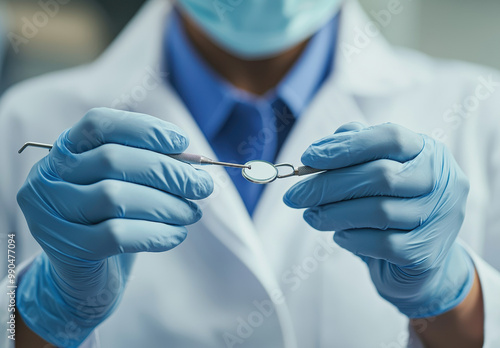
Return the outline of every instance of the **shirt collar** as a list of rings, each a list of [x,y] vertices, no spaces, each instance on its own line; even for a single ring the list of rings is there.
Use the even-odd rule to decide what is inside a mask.
[[[170,74],[169,79],[208,140],[213,139],[219,130],[225,123],[236,103],[249,103],[258,106],[264,104],[270,105],[275,101],[279,99],[289,108],[294,117],[299,117],[328,75],[332,66],[338,23],[338,14],[331,21],[312,37],[301,56],[275,89],[262,96],[256,96],[236,88],[219,76],[203,59],[189,41],[183,27],[178,13],[173,11],[171,20],[168,24],[165,45]]]

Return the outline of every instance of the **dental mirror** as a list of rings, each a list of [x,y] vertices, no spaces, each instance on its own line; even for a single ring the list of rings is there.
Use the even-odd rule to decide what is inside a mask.
[[[254,183],[261,184],[265,184],[269,183],[273,181],[277,178],[278,174],[278,169],[271,163],[265,161],[259,160],[254,160],[246,163],[245,165],[251,167],[242,169],[242,173],[243,177],[250,181]]]
[[[287,178],[293,176],[300,176],[323,172],[326,170],[322,169],[318,169],[307,166],[294,167],[292,164],[287,163],[273,164],[266,161],[258,160],[248,161],[242,170],[242,174],[244,178],[251,182],[259,184],[267,184],[272,182],[278,178]]]

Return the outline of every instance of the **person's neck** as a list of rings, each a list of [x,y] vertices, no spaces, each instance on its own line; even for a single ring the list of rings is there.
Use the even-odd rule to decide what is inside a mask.
[[[216,72],[233,85],[238,88],[256,95],[263,95],[268,91],[276,87],[301,54],[307,44],[307,40],[280,54],[271,58],[259,60],[244,60],[234,56],[225,51],[218,46],[189,18],[185,15],[181,14],[182,21],[189,39],[198,52],[205,60]]]

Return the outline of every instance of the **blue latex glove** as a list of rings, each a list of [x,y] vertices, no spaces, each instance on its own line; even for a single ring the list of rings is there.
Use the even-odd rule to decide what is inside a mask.
[[[18,194],[18,202],[25,216],[32,234],[44,251],[33,263],[19,283],[17,308],[26,323],[37,335],[60,347],[76,347],[116,308],[123,293],[132,264],[134,252],[160,252],[174,248],[186,238],[186,226],[200,220],[201,212],[197,205],[186,199],[201,199],[210,195],[214,184],[208,173],[164,155],[183,152],[188,145],[188,139],[180,129],[173,125],[150,116],[108,109],[93,109],[74,126],[59,137],[50,153],[33,167],[25,183]]]
[[[469,186],[467,179],[445,146],[424,135],[418,134],[395,124],[385,124],[367,128],[355,122],[342,127],[333,135],[324,138],[311,145],[302,156],[302,161],[305,165],[329,171],[308,178],[294,185],[284,196],[284,202],[292,208],[308,208],[304,213],[304,218],[313,228],[323,231],[336,231],[333,238],[339,245],[362,258],[368,265],[372,280],[381,296],[396,306],[402,313],[412,318],[435,316],[452,309],[466,297],[473,283],[475,271],[469,255],[455,240],[463,222]]]

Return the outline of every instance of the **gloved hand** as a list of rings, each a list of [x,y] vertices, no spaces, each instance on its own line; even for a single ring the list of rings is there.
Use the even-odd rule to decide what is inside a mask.
[[[180,129],[173,125],[150,116],[102,108],[91,110],[74,126],[61,134],[50,153],[33,167],[25,183],[18,194],[18,200],[33,236],[45,251],[33,263],[19,283],[17,307],[23,319],[32,330],[47,341],[62,347],[76,347],[116,308],[123,293],[132,264],[134,252],[160,252],[174,248],[186,238],[186,226],[201,219],[201,212],[197,205],[186,199],[201,199],[211,195],[213,184],[210,174],[164,155],[183,152],[188,145],[188,139]]]
[[[351,123],[340,128],[337,132],[314,143],[303,154],[302,161],[305,165],[329,171],[308,178],[294,185],[284,196],[284,203],[293,208],[306,208],[304,218],[313,228],[323,231],[335,231],[334,240],[342,247],[359,256],[368,265],[372,280],[381,296],[393,304],[408,317],[415,318],[439,315],[455,307],[466,297],[473,283],[475,270],[469,255],[455,240],[463,222],[469,186],[467,179],[446,147],[430,138],[394,124],[385,124],[367,128],[357,123]]]

